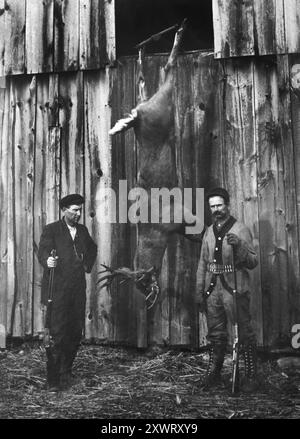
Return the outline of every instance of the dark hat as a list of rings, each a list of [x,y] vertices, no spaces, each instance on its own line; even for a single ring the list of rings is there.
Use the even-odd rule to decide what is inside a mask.
[[[229,194],[226,189],[218,187],[219,188],[214,188],[208,191],[208,192],[206,195],[206,200],[208,201],[210,197],[218,196],[223,198],[225,203],[228,204],[230,199]]]
[[[77,194],[71,194],[64,197],[59,201],[59,205],[60,209],[67,207],[71,205],[80,205],[84,203],[84,199],[81,195]]]

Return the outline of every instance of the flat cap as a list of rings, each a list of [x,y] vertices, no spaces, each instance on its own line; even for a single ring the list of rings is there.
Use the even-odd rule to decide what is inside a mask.
[[[218,196],[223,198],[226,204],[228,204],[230,199],[229,194],[226,189],[219,187],[209,190],[208,193],[206,195],[206,200],[208,201],[210,197]]]
[[[64,197],[59,201],[59,205],[60,209],[67,207],[71,205],[80,205],[84,203],[84,199],[81,195],[77,194],[71,194]]]

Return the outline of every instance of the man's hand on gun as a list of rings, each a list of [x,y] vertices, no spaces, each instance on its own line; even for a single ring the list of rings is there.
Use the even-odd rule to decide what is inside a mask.
[[[47,264],[48,268],[55,268],[57,265],[58,256],[52,257],[53,256],[49,256],[47,260]]]
[[[229,233],[226,235],[228,244],[236,247],[237,246],[240,244],[240,239],[236,234],[232,233]]]

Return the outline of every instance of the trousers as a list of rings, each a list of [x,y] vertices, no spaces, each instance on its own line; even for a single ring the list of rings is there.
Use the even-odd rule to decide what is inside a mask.
[[[208,333],[207,337],[208,341],[214,344],[227,344],[229,336],[231,333],[230,329],[233,327],[235,319],[233,297],[231,293],[225,289],[218,278],[215,288],[207,299],[207,319]],[[239,339],[241,344],[246,345],[252,345],[256,343],[255,335],[251,324],[250,305],[250,292],[246,292],[241,294],[237,293],[238,324],[239,328]]]
[[[86,298],[85,293],[85,287],[81,285],[73,285],[66,287],[57,295],[53,301],[50,322],[50,332],[52,340],[51,347],[47,348],[47,357],[50,380],[56,384],[63,375],[71,373],[72,366],[78,350],[84,327],[85,303]]]

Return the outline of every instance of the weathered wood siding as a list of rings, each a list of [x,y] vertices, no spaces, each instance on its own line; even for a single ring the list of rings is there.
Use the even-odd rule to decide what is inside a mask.
[[[2,318],[8,333],[14,335],[37,334],[43,330],[44,309],[40,304],[40,290],[42,271],[37,259],[37,248],[43,226],[59,217],[57,202],[60,196],[77,190],[86,196],[84,220],[98,244],[97,266],[89,277],[86,318],[86,337],[136,345],[147,333],[144,296],[134,297],[128,287],[115,285],[111,293],[106,290],[97,291],[96,282],[101,263],[116,266],[132,266],[136,239],[136,227],[129,224],[103,224],[104,210],[114,208],[103,195],[102,189],[112,187],[118,192],[119,180],[127,180],[129,191],[136,183],[138,152],[133,131],[114,137],[112,145],[107,132],[114,121],[135,106],[136,92],[136,58],[124,58],[116,69],[11,77],[1,87],[1,164],[4,168],[0,190],[3,209],[1,236],[2,265],[1,276],[6,293],[1,296]],[[218,66],[211,55],[196,53],[179,58],[176,80],[176,104],[178,176],[182,186],[202,187],[208,175],[207,159],[217,136],[218,118]],[[162,294],[156,310],[148,316],[149,342],[154,343],[190,344],[194,335],[193,291],[199,245],[175,236],[166,253],[162,275]],[[148,57],[145,68],[149,93],[153,94],[158,87],[167,55]]]
[[[60,71],[73,71],[100,68],[115,60],[115,45],[114,0],[0,0],[0,76],[25,73],[42,73]]]
[[[223,141],[221,152],[223,168],[221,182],[233,193],[233,208],[237,215],[249,225],[253,233],[255,246],[260,258],[259,267],[252,272],[256,292],[252,296],[252,312],[257,335],[259,342],[268,345],[282,342],[289,345],[292,325],[300,319],[299,310],[300,287],[299,278],[299,206],[297,206],[297,182],[299,178],[299,167],[295,166],[298,154],[295,136],[296,132],[291,122],[292,118],[291,98],[295,102],[295,94],[289,90],[289,78],[294,67],[292,59],[285,55],[277,57],[260,58],[255,61],[251,58],[230,60],[223,63],[226,77],[224,92]],[[296,107],[293,111],[298,115]]]
[[[86,337],[135,345],[142,344],[147,336],[150,343],[186,345],[194,343],[196,326],[193,297],[200,246],[182,237],[173,236],[165,254],[161,276],[162,291],[156,308],[149,313],[147,323],[143,296],[134,296],[127,286],[114,286],[111,292],[104,289],[99,293],[96,284],[101,263],[114,266],[132,266],[137,231],[132,224],[103,224],[105,212],[113,210],[113,201],[103,193],[103,189],[113,187],[118,195],[119,180],[127,180],[129,191],[136,183],[139,154],[133,130],[109,139],[108,130],[117,119],[129,112],[136,105],[136,59],[132,57],[121,58],[117,67],[97,70],[10,77],[0,81],[0,154],[1,164],[0,197],[1,206],[0,255],[1,270],[0,321],[13,336],[39,334],[43,329],[44,311],[40,304],[41,268],[37,260],[37,248],[43,225],[59,218],[58,199],[69,191],[79,191],[86,196],[83,220],[98,243],[97,265],[88,279],[86,318]],[[300,321],[299,263],[300,161],[299,141],[300,137],[300,60],[298,55],[216,61],[212,53],[196,52],[179,56],[176,78],[176,158],[178,182],[183,187],[225,185],[232,194],[232,212],[249,225],[254,237],[254,243],[261,263],[252,273],[254,285],[251,303],[254,324],[259,344],[267,346],[282,342],[288,345],[292,324]],[[161,71],[167,59],[167,55],[155,55],[145,59],[145,72],[149,95],[155,94],[161,79]]]
[[[0,3],[0,76],[11,74],[25,73],[25,33],[24,33],[26,17],[25,13],[26,9],[26,4],[25,0],[1,0]]]
[[[35,0],[28,3],[27,1],[26,16],[26,20],[24,24],[25,34],[26,65],[27,73],[46,72],[52,71],[53,67],[53,54],[54,28],[53,24],[54,10],[54,4],[53,0]]]
[[[237,1],[219,0],[213,0],[214,44],[215,58],[223,58],[245,56],[279,54],[300,52],[300,37],[299,33],[300,21],[300,0],[241,0]]]
[[[89,101],[84,105],[83,72],[71,73],[66,74],[30,75],[19,75],[0,82],[0,139],[1,177],[0,188],[1,210],[1,288],[1,321],[5,326],[8,334],[19,336],[37,334],[43,331],[44,323],[44,310],[40,303],[40,293],[42,270],[37,258],[37,249],[42,229],[46,224],[59,219],[58,199],[65,194],[77,191],[88,196],[85,214],[86,222],[99,244],[99,260],[108,263],[109,252],[106,245],[109,235],[105,227],[99,231],[93,224],[96,191],[92,185],[87,186],[96,170],[88,165],[93,160],[97,145],[84,142],[84,114],[88,115]],[[103,169],[109,175],[109,154],[104,151],[110,143],[108,136],[110,121],[108,100],[109,81],[104,70],[99,70],[98,74],[92,73],[85,79],[88,84],[96,75],[101,93],[94,96],[101,111],[101,118],[106,120],[106,125],[100,124],[101,155]],[[92,112],[94,128],[98,129],[97,120]],[[94,133],[87,127],[87,138]],[[85,158],[86,151],[90,151],[88,163]],[[86,117],[85,122],[91,121]],[[98,91],[96,87],[93,92]]]
[[[7,325],[8,293],[8,278],[9,248],[11,245],[9,241],[8,219],[9,197],[8,189],[9,185],[9,173],[10,159],[8,146],[9,142],[8,136],[10,131],[9,110],[9,89],[5,80],[0,81],[0,164],[1,168],[0,189],[0,199],[1,201],[0,212],[0,283],[2,292],[1,297],[0,316],[1,322],[6,329]]]

